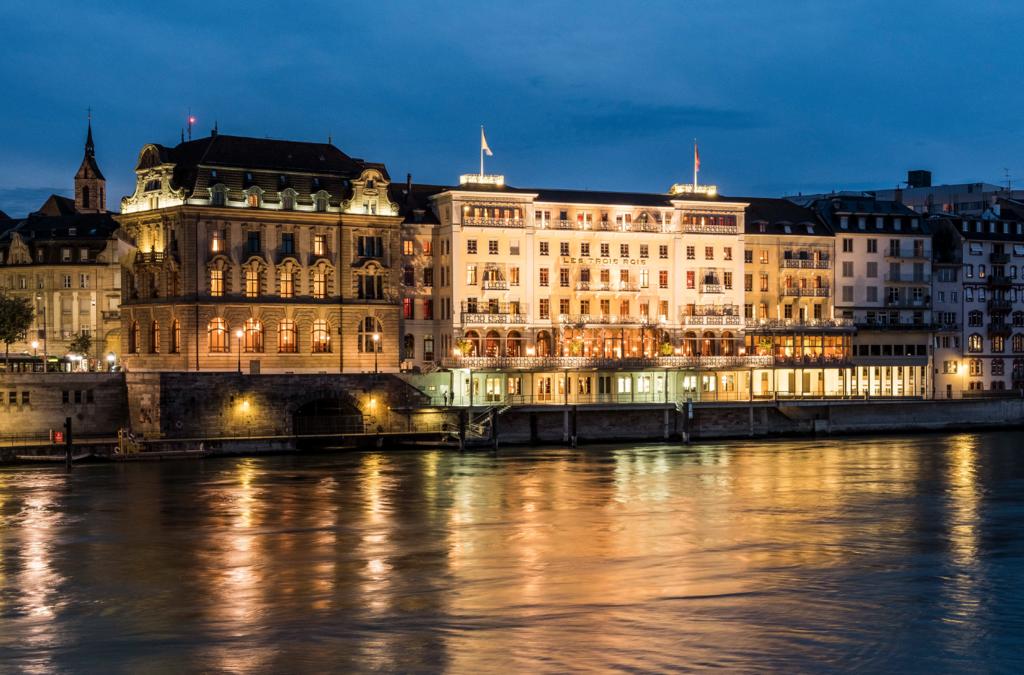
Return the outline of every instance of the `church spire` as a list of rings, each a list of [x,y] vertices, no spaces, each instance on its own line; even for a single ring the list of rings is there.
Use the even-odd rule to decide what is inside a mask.
[[[91,125],[91,106],[87,112],[88,126],[87,137],[85,145],[85,157],[93,157],[95,156],[93,139]]]
[[[91,125],[91,107],[88,111],[87,132],[83,160],[75,176],[75,202],[76,210],[80,212],[105,212],[105,179],[97,164],[95,157],[95,149]]]

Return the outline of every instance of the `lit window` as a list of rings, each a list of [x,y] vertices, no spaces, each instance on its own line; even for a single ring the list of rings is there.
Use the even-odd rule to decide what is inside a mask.
[[[210,275],[210,295],[216,297],[224,296],[224,274],[223,270],[211,270]]]
[[[222,251],[224,247],[224,243],[222,233],[219,231],[214,231],[211,233],[210,244],[210,248],[211,252],[217,253]]]
[[[317,256],[326,256],[326,235],[322,234],[315,234],[313,240],[313,254]]]
[[[251,317],[244,324],[244,351],[247,353],[259,353],[263,352],[263,336],[264,336],[262,324]]]
[[[154,320],[151,324],[150,331],[150,338],[149,353],[156,354],[160,352],[160,331],[159,322]]]
[[[381,352],[383,344],[383,336],[382,325],[380,321],[373,317],[366,317],[359,323],[358,337],[358,347],[360,352],[366,353]]]
[[[312,274],[312,296],[317,299],[322,299],[326,297],[326,273],[319,271],[314,271]]]
[[[283,298],[292,298],[294,295],[294,277],[292,271],[289,269],[282,269],[279,274],[280,290],[280,296]]]
[[[285,319],[280,322],[279,327],[279,353],[297,353],[297,329],[294,321],[290,319]]]
[[[313,322],[312,333],[312,353],[328,353],[331,351],[330,344],[330,336],[327,321],[321,319]]]
[[[171,333],[171,339],[170,352],[175,354],[180,353],[181,337],[181,330],[180,321],[176,319],[172,320]]]
[[[229,351],[228,344],[228,338],[226,322],[221,318],[215,318],[210,321],[208,325],[208,331],[209,353],[225,353]]]
[[[245,296],[249,298],[255,298],[259,296],[259,273],[253,269],[249,269],[244,272],[245,280]]]

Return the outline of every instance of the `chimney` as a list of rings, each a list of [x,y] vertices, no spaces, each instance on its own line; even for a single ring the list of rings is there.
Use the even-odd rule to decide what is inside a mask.
[[[407,194],[411,194],[412,182],[412,177],[411,173],[407,173],[406,188]]]
[[[932,186],[932,176],[930,171],[926,170],[909,170],[907,174],[907,182],[908,188],[927,188]]]

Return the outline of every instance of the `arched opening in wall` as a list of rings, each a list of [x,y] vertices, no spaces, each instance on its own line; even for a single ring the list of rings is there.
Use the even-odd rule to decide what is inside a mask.
[[[692,331],[686,331],[684,338],[684,356],[697,356],[699,351],[698,346],[698,341],[696,332]]]
[[[480,337],[476,330],[469,330],[465,332],[464,337],[468,346],[466,351],[465,356],[479,356],[481,352],[480,349]]]
[[[485,356],[492,357],[496,357],[501,355],[501,341],[499,333],[496,331],[492,330],[487,332],[485,340],[484,350]]]
[[[323,435],[347,433],[362,433],[364,429],[363,415],[356,407],[346,400],[335,397],[325,397],[304,404],[293,413],[292,420],[293,434],[298,436],[309,435]]]
[[[718,343],[714,333],[710,331],[704,332],[701,347],[701,356],[709,356],[718,355]]]
[[[536,352],[537,356],[551,356],[553,347],[551,334],[547,331],[539,331],[536,336]]]
[[[721,355],[726,356],[732,356],[736,353],[734,348],[735,344],[733,333],[726,331],[722,333],[721,344]]]
[[[506,354],[510,357],[518,357],[523,355],[522,340],[522,336],[520,332],[513,330],[508,333],[506,340]]]

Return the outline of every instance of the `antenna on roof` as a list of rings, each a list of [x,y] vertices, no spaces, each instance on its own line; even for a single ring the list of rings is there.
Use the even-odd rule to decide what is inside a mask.
[[[328,143],[329,145],[333,145],[333,138],[331,133],[329,131],[328,138]]]
[[[218,122],[215,118],[215,122],[212,130],[211,131],[211,136],[217,136],[219,132],[218,123]]]
[[[1007,191],[1012,193],[1012,180],[1011,175],[1009,169],[1004,167],[1004,175],[1006,180],[1007,186]]]
[[[185,141],[185,133],[184,128],[181,128],[180,132],[181,134],[181,143],[184,143]]]

